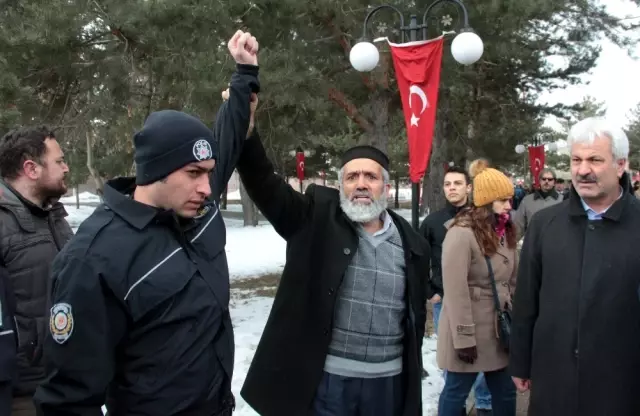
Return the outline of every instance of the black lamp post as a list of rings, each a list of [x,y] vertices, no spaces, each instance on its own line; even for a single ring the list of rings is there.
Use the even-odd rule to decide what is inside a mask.
[[[463,21],[462,29],[452,42],[451,51],[455,60],[464,65],[471,65],[481,58],[484,49],[482,41],[478,35],[474,33],[469,25],[467,11],[461,0],[436,0],[428,6],[423,16],[422,24],[418,24],[417,16],[414,14],[410,15],[410,21],[408,26],[404,25],[404,13],[394,6],[386,4],[380,5],[372,9],[365,17],[362,40],[351,49],[350,56],[350,61],[355,70],[364,72],[374,70],[379,60],[379,53],[375,45],[367,41],[367,28],[370,21],[376,13],[383,9],[390,9],[396,12],[400,18],[401,42],[405,42],[408,34],[409,41],[426,40],[428,35],[428,19],[434,7],[442,3],[454,3],[462,13]],[[412,225],[416,230],[419,226],[419,215],[420,183],[412,183]]]

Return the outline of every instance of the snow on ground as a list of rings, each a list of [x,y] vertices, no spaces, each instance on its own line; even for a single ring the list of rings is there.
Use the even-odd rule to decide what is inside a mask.
[[[286,243],[267,222],[256,227],[243,227],[242,220],[225,219],[227,230],[226,252],[232,280],[253,277],[271,273],[280,273],[284,265]],[[253,416],[257,415],[241,397],[239,393],[271,309],[273,299],[268,297],[250,296],[233,289],[230,308],[235,338],[235,358],[234,377],[232,381],[232,390],[236,397],[237,403],[235,415],[242,416]],[[424,364],[430,376],[423,381],[423,414],[429,416],[437,414],[437,403],[439,394],[444,384],[441,371],[437,367],[435,358],[436,344],[435,338],[425,339],[422,351]],[[76,201],[75,196],[62,199],[69,214],[67,219],[74,230],[92,213],[95,207],[82,205],[77,209],[75,205]],[[100,202],[93,194],[83,193],[80,196],[81,203]],[[411,210],[399,210],[400,215],[410,220]]]

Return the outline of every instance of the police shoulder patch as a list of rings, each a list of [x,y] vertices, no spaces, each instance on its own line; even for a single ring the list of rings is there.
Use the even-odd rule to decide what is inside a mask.
[[[50,318],[50,331],[53,338],[58,344],[64,344],[70,337],[74,328],[74,320],[72,312],[72,307],[67,303],[55,303],[51,309]]]

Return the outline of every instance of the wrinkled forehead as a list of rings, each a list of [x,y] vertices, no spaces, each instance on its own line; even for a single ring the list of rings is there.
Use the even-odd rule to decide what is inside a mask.
[[[344,174],[345,177],[349,176],[353,176],[355,174],[373,174],[377,176],[382,176],[383,169],[381,165],[372,159],[361,158],[359,159],[354,159],[346,163],[343,168]]]

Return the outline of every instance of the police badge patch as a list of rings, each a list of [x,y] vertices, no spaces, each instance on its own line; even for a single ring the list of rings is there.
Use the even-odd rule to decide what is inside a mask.
[[[210,211],[211,207],[210,205],[206,205],[198,209],[198,210],[194,219],[198,219],[203,217]]]
[[[57,303],[51,308],[50,321],[50,331],[53,338],[58,344],[64,344],[70,337],[74,328],[74,323],[71,304],[63,303]]]

